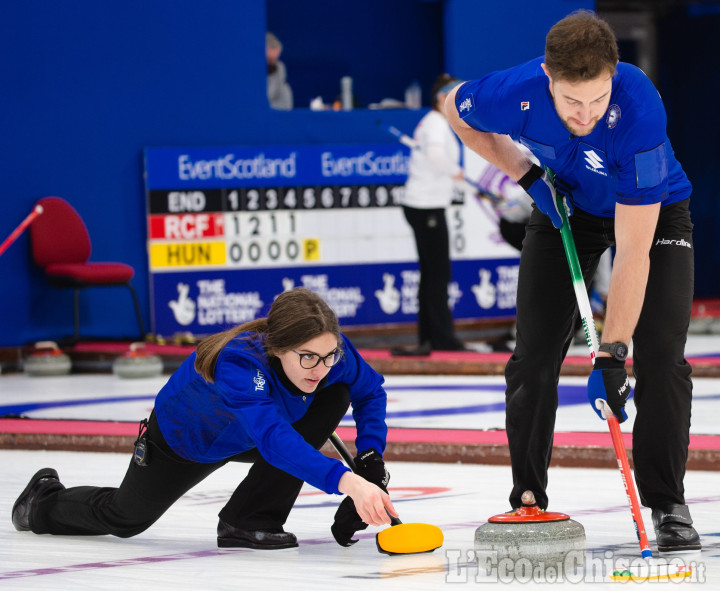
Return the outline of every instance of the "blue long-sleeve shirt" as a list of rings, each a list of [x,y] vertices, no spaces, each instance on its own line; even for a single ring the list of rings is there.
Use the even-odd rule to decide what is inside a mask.
[[[556,111],[548,85],[548,79],[541,67],[544,58],[537,58],[532,61],[467,82],[458,89],[455,100],[459,115],[468,125],[479,131],[507,134],[530,149],[541,163],[550,167],[563,182],[571,188],[574,206],[600,217],[614,217],[616,203],[635,205],[658,203],[665,205],[685,199],[691,194],[691,185],[675,156],[666,133],[666,114],[661,98],[652,83],[639,68],[620,61],[613,79],[609,107],[590,134],[580,137],[573,135],[566,129]]]
[[[191,354],[171,377],[155,399],[155,412],[161,431],[169,446],[181,457],[195,462],[217,462],[254,448],[271,464],[328,493],[339,494],[338,485],[340,478],[348,469],[339,461],[325,456],[310,445],[290,425],[304,416],[315,394],[297,394],[284,385],[264,351],[261,334],[245,333],[237,336],[224,347],[217,360],[213,383],[208,383],[194,368],[196,353]],[[346,384],[349,389],[353,415],[357,426],[356,446],[358,450],[374,448],[383,454],[386,444],[387,429],[385,418],[387,396],[383,387],[383,378],[366,363],[346,337],[341,336],[344,357],[328,372],[326,386],[338,383]]]

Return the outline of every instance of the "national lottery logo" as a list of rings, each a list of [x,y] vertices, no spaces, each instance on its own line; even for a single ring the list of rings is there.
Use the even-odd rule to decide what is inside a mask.
[[[188,297],[189,293],[189,285],[180,282],[177,285],[178,296],[176,300],[169,301],[168,305],[171,309],[177,323],[183,326],[187,326],[195,320],[196,312],[196,305],[195,301]]]
[[[375,290],[374,294],[378,301],[381,309],[386,314],[393,314],[397,312],[400,307],[401,301],[401,292],[395,286],[396,276],[389,273],[383,273],[383,289]]]

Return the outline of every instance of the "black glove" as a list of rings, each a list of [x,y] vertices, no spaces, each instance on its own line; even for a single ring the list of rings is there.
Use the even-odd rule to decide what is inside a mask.
[[[346,497],[339,506],[334,517],[334,522],[330,530],[338,544],[347,547],[359,541],[351,538],[357,532],[365,529],[369,526],[362,521],[357,512],[352,498]],[[379,487],[386,492],[390,476],[386,469],[381,455],[372,448],[360,453],[355,459],[356,473]]]
[[[381,455],[373,447],[358,454],[355,459],[356,473],[379,487],[387,493],[387,485],[389,482],[390,476]]]
[[[600,418],[604,419],[602,412],[594,405],[597,399],[604,399],[620,423],[628,419],[624,408],[631,391],[624,361],[620,361],[610,357],[596,357],[593,370],[588,381],[588,398],[591,405]]]
[[[348,547],[356,543],[358,539],[352,539],[352,536],[358,531],[366,529],[368,525],[362,521],[357,512],[352,497],[346,496],[340,504],[334,516],[334,522],[331,527],[331,531],[337,543],[343,546]]]

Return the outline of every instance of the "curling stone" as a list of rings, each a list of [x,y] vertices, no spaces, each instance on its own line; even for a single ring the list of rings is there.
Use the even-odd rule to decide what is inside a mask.
[[[187,331],[183,332],[177,332],[173,335],[172,339],[172,343],[179,346],[186,345],[198,345],[199,340],[192,332]]]
[[[140,342],[131,344],[129,350],[124,355],[117,357],[113,363],[113,373],[120,378],[126,379],[147,378],[160,376],[163,371],[163,366],[161,358],[148,352],[145,347],[145,343]]]
[[[54,341],[42,341],[36,343],[34,350],[24,362],[24,371],[27,375],[35,377],[54,376],[66,375],[70,372],[72,364],[70,358],[65,354],[62,351]]]
[[[505,558],[515,561],[522,559],[528,560],[534,568],[553,568],[558,574],[566,569],[579,567],[584,563],[585,533],[583,526],[562,513],[544,511],[537,506],[532,491],[525,491],[521,498],[523,506],[514,511],[490,517],[487,523],[477,528],[475,535],[475,548],[478,553],[496,553],[498,561]]]

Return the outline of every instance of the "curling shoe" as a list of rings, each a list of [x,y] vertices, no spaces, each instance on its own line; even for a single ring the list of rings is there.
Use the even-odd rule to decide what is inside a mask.
[[[673,553],[697,551],[701,550],[701,545],[699,535],[692,525],[693,522],[687,506],[680,504],[671,504],[658,508],[652,508],[652,519],[656,534],[659,553]]]
[[[218,547],[225,548],[245,548],[264,549],[268,550],[290,548],[299,546],[295,534],[284,532],[282,528],[272,528],[264,530],[245,530],[234,527],[220,520],[218,524],[217,533],[217,541]]]
[[[414,357],[423,356],[428,356],[431,354],[432,350],[430,343],[426,342],[416,347],[408,347],[410,348],[402,347],[395,347],[391,348],[390,352],[392,356],[410,356]]]
[[[51,468],[45,468],[40,470],[33,476],[28,484],[16,501],[12,509],[12,522],[17,531],[30,531],[29,519],[31,508],[33,503],[36,499],[39,492],[48,485],[54,484],[56,489],[63,489],[64,487],[59,481],[59,477],[56,471]]]

